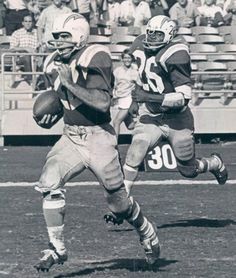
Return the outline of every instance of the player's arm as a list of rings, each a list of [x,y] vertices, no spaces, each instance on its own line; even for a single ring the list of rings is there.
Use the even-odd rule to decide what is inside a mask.
[[[71,71],[68,65],[62,64],[58,69],[59,76],[61,81],[62,85],[66,87],[71,93],[85,104],[93,108],[102,112],[106,112],[109,108],[111,103],[111,98],[109,94],[106,90],[102,89],[92,88],[85,88],[73,82]]]
[[[152,102],[157,103],[164,107],[169,108],[179,108],[184,107],[188,102],[186,98],[185,100],[185,92],[180,91],[183,90],[192,90],[190,89],[192,88],[187,85],[183,86],[181,87],[183,88],[176,88],[176,91],[171,93],[165,94],[156,94],[145,91],[139,86],[137,86],[135,91],[133,91],[132,96],[133,100],[137,102]]]

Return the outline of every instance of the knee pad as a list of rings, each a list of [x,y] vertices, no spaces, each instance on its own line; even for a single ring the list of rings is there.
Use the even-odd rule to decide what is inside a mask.
[[[47,191],[49,192],[44,192],[42,193],[43,197],[43,199],[48,201],[53,200],[65,200],[65,189],[56,189],[58,190]]]
[[[198,174],[197,165],[195,159],[192,159],[187,162],[183,163],[183,160],[182,162],[178,161],[178,166],[177,166],[179,171],[181,175],[187,178],[195,178]]]
[[[65,209],[65,196],[63,190],[57,189],[59,190],[52,191],[45,193],[43,193],[43,209],[45,220],[48,228],[49,227],[55,227],[62,226],[64,223]]]
[[[133,168],[138,168],[139,166],[143,161],[146,155],[150,145],[150,142],[147,137],[146,139],[144,134],[140,134],[133,137],[131,145],[129,147],[126,157],[126,164]]]
[[[174,143],[172,146],[174,152],[177,159],[181,161],[187,161],[193,158],[194,154],[194,142],[192,136],[187,136],[184,138],[178,138]]]

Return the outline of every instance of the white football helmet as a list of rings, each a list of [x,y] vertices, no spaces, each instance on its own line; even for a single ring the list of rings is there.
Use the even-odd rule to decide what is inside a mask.
[[[149,49],[152,50],[156,50],[165,45],[169,43],[175,36],[177,32],[177,26],[175,22],[168,17],[163,15],[159,15],[150,19],[146,27],[146,36],[144,40],[143,41],[144,47]],[[157,35],[158,32],[160,32],[164,35],[162,41],[158,40]]]
[[[85,18],[81,15],[77,13],[70,13],[62,15],[61,15],[56,18],[53,25],[52,34],[55,40],[53,40],[49,41],[49,44],[58,50],[59,54],[64,50],[62,49],[71,48],[71,53],[75,49],[79,49],[85,46],[87,43],[89,35],[90,28],[88,23]],[[71,41],[59,39],[58,38],[60,33],[66,33],[71,35]]]

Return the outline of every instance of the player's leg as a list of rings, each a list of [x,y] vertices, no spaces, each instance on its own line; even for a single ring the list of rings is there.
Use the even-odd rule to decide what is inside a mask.
[[[67,253],[64,242],[64,233],[65,201],[65,197],[64,192],[66,191],[62,189],[63,186],[70,178],[84,169],[84,165],[81,159],[80,154],[76,152],[72,142],[64,134],[49,153],[39,181],[38,187],[36,185],[36,190],[42,193],[43,201],[42,207],[49,238],[49,249],[43,251],[44,255],[34,267],[39,271],[48,271],[53,264],[62,263],[67,260]]]
[[[138,169],[140,165],[143,161],[149,149],[153,148],[162,138],[163,133],[161,129],[157,125],[153,124],[145,124],[137,122],[134,130],[132,135],[132,141],[127,153],[125,163],[123,167],[124,177],[124,182],[125,186],[128,196],[130,195],[130,192],[138,173]],[[107,223],[111,222],[115,225],[119,225],[123,223],[122,219],[116,217],[112,212],[109,212],[104,215],[104,218]]]
[[[143,215],[139,205],[132,197],[128,197],[124,184],[122,184],[115,190],[110,190],[106,188],[105,196],[108,203],[108,206],[111,212],[119,219],[125,220],[131,225],[132,225],[137,232],[139,236],[141,244],[145,252],[146,256],[146,260],[148,264],[154,264],[157,260],[160,254],[160,247],[159,240],[157,234],[157,230],[156,225],[152,223]]]
[[[125,179],[124,184],[129,195],[131,190],[131,189],[136,178],[138,173],[138,169],[145,157],[148,151],[154,147],[158,142],[160,140],[162,140],[163,132],[158,125],[154,124],[145,124],[138,122],[136,125],[132,135],[132,141],[128,149],[126,156],[125,163],[123,168]]]
[[[177,160],[178,168],[179,172],[184,176],[189,178],[193,178],[202,173],[210,172],[214,175],[217,180],[219,184],[224,184],[227,180],[228,176],[226,168],[219,154],[213,153],[210,157],[196,158],[195,155],[195,145],[193,135],[193,131],[189,129],[177,130],[170,129],[169,138],[168,138],[171,144]]]
[[[148,221],[146,217],[144,217],[137,202],[127,196],[127,193],[123,181],[123,175],[116,147],[116,137],[114,132],[108,130],[107,132],[103,132],[96,134],[96,139],[94,136],[94,144],[90,145],[93,155],[90,159],[90,164],[89,166],[105,189],[105,195],[110,211],[120,219],[128,221],[136,230],[140,236],[140,240],[144,248],[149,263],[154,263],[158,258],[160,250],[159,243],[154,225]]]

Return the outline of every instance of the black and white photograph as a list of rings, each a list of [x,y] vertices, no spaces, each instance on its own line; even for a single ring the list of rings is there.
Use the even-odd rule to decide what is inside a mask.
[[[73,278],[234,278],[236,271],[236,201],[236,1],[232,0],[0,0],[0,204],[0,278]]]

